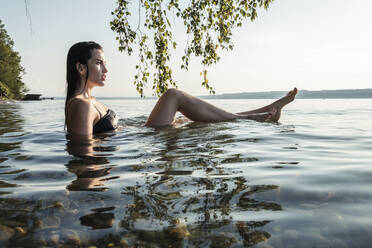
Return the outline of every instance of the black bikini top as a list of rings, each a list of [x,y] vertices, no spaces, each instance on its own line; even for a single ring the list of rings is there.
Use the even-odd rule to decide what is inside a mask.
[[[109,109],[108,109],[105,115],[99,119],[99,121],[94,125],[93,129],[93,133],[99,133],[114,130],[117,128],[118,118],[116,114],[113,110]]]
[[[101,117],[98,121],[93,127],[93,132],[94,134],[103,132],[115,130],[117,128],[118,124],[118,118],[116,114],[113,110],[109,109],[108,109],[105,115]],[[72,101],[73,101],[78,98],[72,98],[69,102],[66,108],[67,110]],[[100,112],[95,105],[93,105],[97,110],[100,114]]]

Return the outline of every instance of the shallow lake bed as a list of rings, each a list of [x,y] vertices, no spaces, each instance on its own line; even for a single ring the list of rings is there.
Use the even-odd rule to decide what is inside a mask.
[[[64,131],[63,100],[6,103],[0,105],[0,245],[7,247],[63,246],[134,247],[367,247],[372,240],[372,218],[369,214],[372,198],[372,152],[372,102],[368,99],[298,99],[284,109],[280,123],[259,123],[251,121],[237,121],[205,124],[186,122],[158,130],[144,127],[146,117],[154,104],[154,100],[132,100],[106,99],[102,101],[119,114],[122,128],[115,132],[99,135],[92,140],[84,142],[67,137]],[[210,101],[228,110],[236,112],[252,109],[270,102],[270,100],[232,100],[220,99]]]

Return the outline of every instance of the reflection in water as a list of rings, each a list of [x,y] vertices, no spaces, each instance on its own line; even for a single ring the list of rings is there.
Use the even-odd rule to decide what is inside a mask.
[[[100,136],[89,137],[85,136],[67,134],[66,136],[67,142],[66,147],[69,154],[79,157],[103,157],[112,156],[114,152],[118,150],[118,147],[105,144],[105,139],[115,135],[110,133],[105,135],[100,133]],[[103,153],[108,152],[110,153]]]
[[[20,113],[20,105],[16,104],[17,103],[11,104],[6,104],[0,103],[0,136],[11,137],[15,137],[23,134],[23,130],[24,120],[23,116]]]
[[[21,109],[19,104],[14,103],[8,104],[4,103],[0,103],[0,195],[4,195],[11,194],[10,189],[19,186],[16,184],[6,182],[12,174],[16,174],[24,170],[13,169],[12,160],[17,160],[21,156],[18,156],[17,149],[20,149],[24,140],[24,123],[25,121],[23,117],[20,113]]]
[[[80,217],[81,225],[92,227],[92,229],[103,229],[112,227],[112,226],[114,222],[114,214],[110,212],[110,213],[99,212],[95,212],[95,213],[90,214]]]
[[[103,185],[106,181],[119,178],[118,176],[112,177],[107,177],[110,173],[112,167],[107,157],[111,155],[102,153],[105,152],[112,152],[118,149],[114,146],[104,146],[104,139],[110,136],[105,136],[89,138],[77,136],[67,135],[67,151],[74,156],[65,166],[67,167],[68,171],[75,174],[78,177],[70,183],[67,187],[68,190],[73,191],[87,191],[102,192],[109,189]],[[107,208],[101,208],[91,209],[92,213],[79,217],[81,225],[91,227],[93,230],[111,228],[114,222],[114,213],[106,211],[111,211],[115,209],[115,207],[111,207]]]
[[[260,242],[265,241],[270,238],[270,234],[268,232],[255,230],[255,229],[263,226],[270,222],[269,221],[265,221],[255,222],[251,221],[249,222],[238,222],[236,225],[237,228],[239,233],[243,239],[243,243],[244,247],[252,246]]]
[[[253,198],[252,197],[253,194],[266,191],[278,189],[280,187],[273,185],[257,185],[249,188],[251,189],[243,193],[239,199],[238,205],[243,209],[248,210],[255,210],[253,211],[262,210],[270,210],[275,211],[282,210],[281,206],[280,205],[273,202],[259,201]]]
[[[220,165],[227,163],[246,163],[258,161],[258,159],[246,157],[241,154],[224,154],[223,145],[235,142],[235,136],[226,134],[219,134],[225,128],[220,124],[221,129],[215,129],[217,125],[199,124],[194,123],[184,128],[177,128],[157,130],[153,135],[155,156],[160,171],[153,173],[146,173],[145,183],[125,187],[122,193],[132,198],[126,212],[119,225],[126,231],[124,238],[129,244],[134,244],[132,240],[140,240],[148,245],[156,244],[162,247],[180,247],[186,244],[197,247],[216,247],[251,246],[270,238],[270,233],[259,230],[270,221],[234,221],[230,214],[249,211],[277,211],[282,209],[279,204],[258,199],[254,196],[267,191],[278,190],[279,186],[271,185],[250,185],[243,176],[234,176],[234,172]],[[257,142],[256,138],[248,142]],[[199,136],[199,132],[203,132],[203,136]]]
[[[69,172],[76,174],[77,178],[66,188],[72,191],[104,191],[108,189],[104,185],[105,181],[118,178],[119,177],[103,178],[109,174],[112,167],[109,163],[107,156],[111,154],[104,154],[103,152],[116,150],[116,146],[104,146],[104,138],[89,138],[77,136],[67,135],[67,151],[75,157],[66,164],[66,166]]]
[[[319,111],[309,113],[299,108],[292,115],[297,131],[291,126],[252,123],[243,121],[209,124],[191,123],[158,130],[142,127],[147,118],[142,116],[122,121],[124,128],[114,133],[102,135],[87,141],[66,139],[63,129],[63,100],[54,102],[18,103],[1,107],[0,129],[0,247],[246,247],[308,247],[310,243],[315,247],[367,247],[371,242],[371,219],[368,212],[371,196],[371,130],[364,121],[371,116],[370,104],[363,100],[363,108],[358,104],[344,112],[345,106],[355,101],[342,102],[342,107],[334,113],[322,110],[323,102],[319,105]],[[335,125],[318,126],[320,118],[337,120]],[[246,99],[240,103],[245,106]]]
[[[20,106],[17,104],[6,104],[0,103],[0,135],[1,139],[0,146],[0,152],[8,152],[20,148],[23,142],[22,136],[26,135],[23,130],[24,119],[20,113]],[[1,162],[6,160],[6,158],[1,158]]]
[[[271,234],[260,230],[270,221],[235,221],[231,214],[249,211],[275,211],[283,209],[279,204],[258,199],[256,195],[267,191],[278,190],[278,186],[272,185],[252,185],[242,176],[235,176],[235,171],[222,166],[226,164],[257,162],[257,158],[247,156],[239,153],[225,154],[224,146],[236,142],[236,136],[224,133],[225,125],[214,125],[193,123],[177,128],[166,128],[137,134],[130,139],[146,140],[148,152],[152,154],[153,160],[137,160],[139,164],[133,164],[129,167],[133,171],[144,175],[142,182],[134,185],[125,184],[121,193],[124,197],[118,209],[111,207],[91,208],[90,212],[79,217],[80,224],[95,230],[103,230],[113,228],[116,217],[119,223],[120,241],[132,246],[139,242],[143,245],[154,245],[162,247],[180,247],[188,244],[192,246],[229,247],[237,245],[250,246],[269,239]],[[89,140],[80,138],[68,137],[67,150],[73,157],[66,165],[68,171],[73,173],[78,177],[66,187],[71,191],[85,191],[102,192],[111,190],[103,184],[109,179],[119,179],[109,160],[111,156],[108,152],[119,150],[113,145],[108,146],[107,137],[103,136]],[[258,142],[258,139],[248,139],[244,142]],[[203,132],[204,136],[200,136],[199,132]],[[109,178],[110,173],[116,174]]]
[[[110,167],[104,167],[104,164],[108,164],[106,159],[99,158],[100,161],[94,161],[94,164],[87,164],[87,158],[84,159],[76,159],[70,160],[66,166],[69,172],[76,174],[77,178],[73,181],[67,187],[68,190],[75,191],[77,190],[104,191],[108,188],[104,187],[104,183],[107,179],[102,178],[108,175],[111,169]]]
[[[237,137],[225,131],[227,127],[223,124],[208,124],[192,123],[183,126],[156,130],[145,128],[136,131],[123,138],[136,142],[140,141],[143,146],[129,147],[129,152],[122,151],[118,158],[119,150],[114,141],[118,134],[114,133],[87,138],[66,136],[66,150],[71,157],[64,163],[65,169],[74,175],[65,186],[66,191],[55,195],[47,194],[38,196],[36,201],[0,201],[4,210],[0,210],[0,221],[6,220],[6,214],[12,204],[14,208],[12,220],[23,220],[16,222],[0,222],[9,228],[9,237],[5,244],[9,246],[21,246],[28,242],[35,246],[63,246],[84,247],[92,245],[99,247],[115,246],[120,247],[220,247],[252,246],[272,237],[265,227],[271,221],[267,220],[257,221],[248,217],[235,219],[234,214],[243,215],[260,211],[278,211],[283,210],[278,203],[258,198],[261,193],[279,190],[279,185],[252,185],[240,171],[225,165],[258,162],[258,158],[249,156],[249,153],[229,152],[226,147],[238,141]],[[239,138],[239,142],[261,142],[257,139]],[[20,228],[26,232],[17,234],[15,230]],[[127,176],[132,173],[136,175],[134,180]],[[24,212],[27,204],[30,211]]]

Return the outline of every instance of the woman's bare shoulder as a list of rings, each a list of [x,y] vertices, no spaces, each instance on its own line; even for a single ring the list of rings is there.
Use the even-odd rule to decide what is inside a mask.
[[[98,114],[93,110],[92,104],[90,100],[85,98],[74,97],[67,107],[67,123],[66,121],[68,132],[74,134],[88,134],[92,133],[93,127],[93,123],[95,119],[99,118]]]
[[[80,116],[82,117],[92,112],[92,104],[90,100],[86,98],[80,97],[73,97],[69,102],[66,110],[69,116],[73,118],[76,118],[76,116]]]
[[[71,106],[76,107],[80,106],[78,107],[85,107],[90,105],[91,103],[90,99],[79,96],[77,96],[75,97],[70,99],[68,103],[69,108]]]

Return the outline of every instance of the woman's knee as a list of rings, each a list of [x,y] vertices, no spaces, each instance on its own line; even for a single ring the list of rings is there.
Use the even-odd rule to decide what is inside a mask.
[[[180,90],[173,88],[169,88],[171,89],[167,89],[167,90],[163,95],[163,97],[169,98],[173,98],[177,99],[180,98],[181,94],[182,96],[182,92]]]
[[[162,96],[162,98],[165,100],[174,102],[178,107],[182,106],[188,102],[191,98],[188,94],[180,90],[173,88],[169,88]]]
[[[181,91],[175,88],[169,88],[169,90],[168,88],[164,94],[176,95],[180,93]]]

